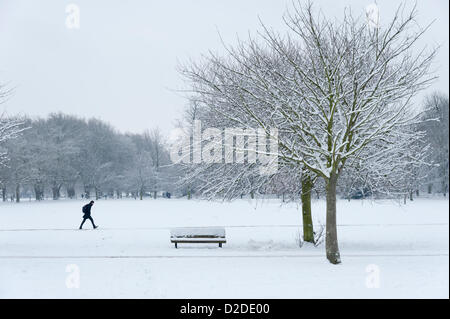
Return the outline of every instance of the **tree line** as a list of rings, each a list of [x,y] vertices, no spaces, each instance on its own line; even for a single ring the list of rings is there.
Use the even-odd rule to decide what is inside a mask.
[[[63,196],[67,198],[89,198],[116,197],[129,196],[141,199],[145,196],[157,196],[159,192],[173,192],[174,176],[164,139],[160,131],[156,129],[139,134],[120,133],[110,125],[98,119],[85,120],[74,116],[59,113],[50,115],[45,119],[13,118],[14,123],[20,127],[21,132],[14,138],[7,139],[1,144],[5,159],[0,168],[0,187],[3,201],[10,199],[19,202],[22,197],[33,197],[37,200],[43,200],[45,196],[56,200]]]

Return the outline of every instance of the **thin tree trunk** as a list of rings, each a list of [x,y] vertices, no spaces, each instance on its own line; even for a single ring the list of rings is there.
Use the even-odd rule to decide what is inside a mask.
[[[142,187],[139,192],[139,193],[140,200],[143,200],[143,195],[144,191]]]
[[[310,176],[305,175],[302,179],[301,199],[302,203],[303,230],[303,238],[305,242],[314,243],[314,235],[312,218],[311,207],[311,200],[312,182]]]
[[[6,202],[7,200],[7,195],[6,197],[7,193],[7,190],[5,186],[3,186],[2,189],[2,198],[3,202]]]
[[[17,203],[20,202],[20,184],[18,184],[17,183],[15,192],[16,194],[16,201]]]
[[[326,189],[327,194],[326,195],[326,251],[327,259],[333,264],[337,264],[341,263],[340,255],[338,245],[337,231],[336,212],[336,195],[337,177],[336,173],[332,172],[327,182]]]
[[[60,187],[56,186],[53,186],[52,188],[53,200],[58,200],[60,196]]]
[[[36,200],[39,201],[43,199],[43,193],[42,188],[39,184],[35,184],[34,186],[35,196]]]
[[[67,196],[71,199],[72,199],[76,197],[75,188],[73,186],[69,186],[68,188],[67,186]]]
[[[84,188],[84,194],[86,199],[89,199],[90,197],[90,187],[85,185]]]

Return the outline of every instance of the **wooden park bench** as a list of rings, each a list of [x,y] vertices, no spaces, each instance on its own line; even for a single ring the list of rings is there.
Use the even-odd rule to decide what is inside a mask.
[[[221,227],[201,227],[197,228],[191,227],[187,227],[183,228],[175,228],[171,229],[170,233],[171,237],[171,242],[175,244],[175,248],[178,248],[178,243],[217,243],[221,248],[223,243],[226,243],[225,233],[225,229]]]

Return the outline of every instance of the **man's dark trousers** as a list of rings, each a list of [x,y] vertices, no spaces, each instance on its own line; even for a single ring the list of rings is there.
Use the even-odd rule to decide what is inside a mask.
[[[85,215],[84,217],[83,215],[83,220],[80,226],[80,229],[82,229],[83,225],[88,218],[91,222],[94,229],[95,228],[97,227],[95,226],[93,218],[89,215]]]

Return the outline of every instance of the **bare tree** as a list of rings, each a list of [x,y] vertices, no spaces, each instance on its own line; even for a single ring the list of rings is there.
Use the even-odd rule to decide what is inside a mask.
[[[10,162],[9,160],[10,158],[7,150],[4,146],[5,143],[17,137],[28,128],[24,124],[25,120],[19,117],[8,117],[4,112],[0,116],[0,184],[2,189],[2,193],[3,201],[7,200],[6,199],[6,186],[7,182],[6,177],[12,177],[13,175],[11,171],[9,166]],[[5,85],[0,84],[0,105],[4,103],[13,91],[11,89],[7,89]],[[16,187],[16,194],[18,191],[19,187]]]
[[[278,127],[279,161],[293,163],[298,171],[304,169],[324,179],[326,191],[326,252],[328,260],[335,265],[341,261],[338,245],[336,221],[336,190],[339,178],[347,163],[358,157],[371,145],[382,145],[395,139],[401,147],[409,136],[401,134],[402,128],[416,121],[418,116],[410,111],[412,99],[416,93],[427,87],[434,78],[428,71],[436,51],[415,50],[416,42],[426,30],[418,27],[415,21],[415,8],[405,14],[401,5],[393,18],[386,26],[374,28],[346,13],[342,21],[332,21],[320,14],[315,14],[311,5],[304,7],[298,4],[284,18],[290,34],[279,35],[263,25],[262,41],[251,38],[246,42],[240,42],[236,48],[227,48],[228,57],[222,58],[210,53],[203,61],[186,66],[181,72],[190,82],[194,98],[213,110],[214,116],[229,119],[246,127],[260,127],[270,134],[270,127]]]

